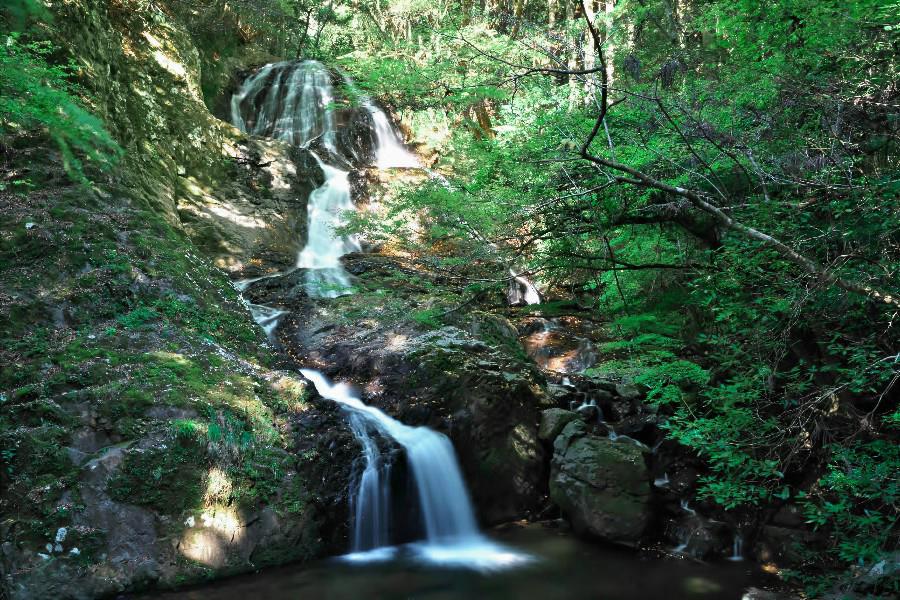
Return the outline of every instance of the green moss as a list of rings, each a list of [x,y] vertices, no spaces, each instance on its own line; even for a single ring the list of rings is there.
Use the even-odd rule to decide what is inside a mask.
[[[15,475],[29,478],[33,482],[38,485],[44,482],[56,481],[60,475],[72,473],[72,465],[64,449],[69,437],[68,431],[62,426],[47,423],[33,428],[18,428],[5,431],[0,435],[1,446],[6,450],[15,452],[9,464]]]
[[[128,313],[117,317],[118,323],[126,329],[140,329],[146,327],[159,318],[159,314],[154,309],[141,305]]]
[[[204,491],[203,484],[208,463],[205,454],[192,439],[179,439],[174,447],[156,448],[149,450],[132,450],[128,452],[121,471],[109,482],[108,489],[110,497],[121,502],[150,507],[162,514],[178,515],[187,510],[201,506]]]

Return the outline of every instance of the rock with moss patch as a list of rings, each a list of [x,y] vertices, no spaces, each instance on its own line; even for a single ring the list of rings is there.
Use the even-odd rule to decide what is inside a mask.
[[[538,434],[539,439],[552,442],[563,430],[569,423],[579,418],[578,413],[560,408],[553,408],[542,411],[540,426]]]
[[[604,539],[608,541],[629,546],[636,546],[647,528],[650,516],[649,504],[651,493],[648,473],[641,450],[632,444],[613,441],[591,435],[584,423],[576,420],[569,423],[555,440],[550,483],[550,497],[568,517],[577,533]]]

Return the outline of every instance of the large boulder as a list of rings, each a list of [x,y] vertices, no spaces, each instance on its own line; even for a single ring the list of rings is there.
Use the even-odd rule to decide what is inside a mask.
[[[590,435],[584,422],[576,420],[569,423],[555,440],[550,483],[550,497],[568,517],[577,533],[601,538],[608,541],[629,546],[637,545],[647,526],[650,518],[649,505],[651,493],[648,472],[641,449],[637,445],[624,441],[615,441]]]
[[[576,412],[558,408],[553,408],[542,411],[540,425],[538,433],[538,438],[542,440],[551,442],[555,440],[556,438],[570,422],[577,420],[580,416]]]

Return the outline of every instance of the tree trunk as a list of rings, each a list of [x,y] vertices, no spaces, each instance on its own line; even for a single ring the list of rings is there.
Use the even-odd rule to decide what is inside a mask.
[[[519,31],[524,9],[524,0],[513,0],[513,25],[510,34],[510,36],[514,38],[517,36]]]
[[[606,46],[605,50],[609,56],[615,56],[615,47],[613,42],[610,38],[614,30],[613,15],[616,3],[616,0],[605,0],[605,36],[603,42]],[[608,86],[612,86],[614,77],[614,60],[608,60],[605,65],[606,71],[606,80]],[[590,38],[590,33],[587,34]]]
[[[472,15],[473,4],[473,0],[462,0],[462,25],[467,26],[471,23]]]
[[[597,50],[593,36],[587,31],[585,36],[583,68],[587,70],[595,68],[595,58]],[[594,103],[596,91],[596,77],[593,73],[585,75],[584,94],[583,100],[586,106]],[[595,21],[599,0],[588,0],[584,2],[585,16],[591,23]]]
[[[568,110],[573,111],[577,105],[579,90],[577,76],[569,74],[569,97]],[[579,36],[577,35],[573,38],[568,58],[568,70],[573,71],[578,69]],[[574,2],[570,0],[566,0],[566,22],[567,26],[574,24],[575,16],[575,7]]]

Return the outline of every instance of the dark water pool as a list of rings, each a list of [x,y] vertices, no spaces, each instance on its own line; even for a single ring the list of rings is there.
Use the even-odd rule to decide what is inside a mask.
[[[348,564],[339,560],[325,560],[310,565],[281,567],[177,592],[147,594],[134,599],[195,600],[288,600],[309,599],[336,600],[379,599],[475,600],[482,598],[520,600],[592,599],[617,600],[742,600],[749,589],[771,583],[751,562],[728,562],[709,566],[670,558],[649,558],[625,551],[585,543],[556,530],[538,524],[492,532],[491,537],[496,541],[535,557],[529,564],[505,571],[484,573],[467,570],[427,567],[400,560],[366,565]]]

